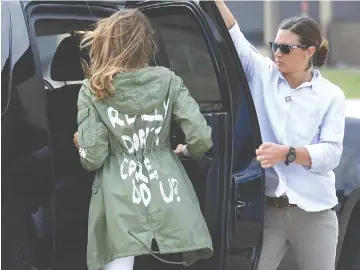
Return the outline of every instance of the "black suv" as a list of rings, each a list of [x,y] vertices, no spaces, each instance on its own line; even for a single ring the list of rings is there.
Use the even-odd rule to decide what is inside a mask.
[[[240,61],[228,32],[215,4],[211,1],[198,4],[192,2],[78,1],[59,2],[53,1],[25,2],[4,0],[1,4],[1,36],[2,182],[2,269],[29,269],[31,265],[39,269],[81,270],[86,268],[87,219],[93,174],[82,169],[77,151],[73,144],[73,135],[76,131],[77,97],[84,75],[79,61],[87,55],[79,50],[79,34],[100,19],[120,9],[137,6],[151,19],[156,32],[157,51],[154,64],[168,67],[181,77],[196,100],[211,127],[214,145],[210,158],[200,163],[184,159],[183,163],[192,180],[214,242],[215,254],[211,259],[199,262],[189,268],[200,270],[243,269],[255,269],[261,251],[264,202],[264,173],[255,158],[255,149],[262,143],[256,114],[246,79]],[[355,136],[360,134],[360,119],[347,119],[343,158],[336,172],[339,201],[338,211],[340,224],[338,269],[352,269],[359,260],[360,174],[359,139]],[[135,269],[177,269],[178,266],[163,264],[145,256],[136,260]],[[184,141],[183,135],[175,125],[171,136],[174,146]]]

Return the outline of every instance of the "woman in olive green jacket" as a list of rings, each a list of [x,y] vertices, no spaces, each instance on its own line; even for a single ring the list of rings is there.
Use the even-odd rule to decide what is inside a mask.
[[[78,99],[78,130],[75,140],[78,145],[82,165],[88,170],[96,170],[89,213],[87,260],[89,270],[108,269],[132,269],[135,256],[150,254],[158,258],[163,254],[180,253],[183,257],[181,263],[187,266],[199,259],[211,257],[213,250],[211,237],[199,207],[199,203],[191,183],[176,153],[171,149],[169,136],[171,119],[178,122],[185,134],[187,145],[183,149],[196,159],[200,159],[212,146],[211,129],[181,79],[168,69],[161,67],[149,67],[148,62],[154,55],[156,48],[151,27],[147,17],[137,10],[129,10],[116,13],[110,17],[99,21],[94,31],[87,32],[81,45],[90,49],[90,64],[87,68],[88,79],[84,80]],[[151,250],[154,239],[158,247],[157,251]]]

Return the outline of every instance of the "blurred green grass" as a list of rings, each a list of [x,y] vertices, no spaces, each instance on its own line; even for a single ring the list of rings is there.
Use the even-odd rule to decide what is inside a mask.
[[[321,75],[333,83],[339,86],[343,91],[347,99],[360,99],[360,69],[333,68],[322,68],[321,70],[320,68]]]

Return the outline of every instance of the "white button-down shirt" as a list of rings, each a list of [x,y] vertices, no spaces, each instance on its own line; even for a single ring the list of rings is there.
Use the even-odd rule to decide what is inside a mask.
[[[279,197],[286,194],[290,202],[309,212],[330,209],[338,203],[336,194],[335,181],[335,176],[332,170],[338,165],[342,152],[345,121],[345,97],[341,89],[321,76],[319,70],[312,70],[313,74],[312,81],[304,83],[295,89],[292,89],[277,68],[274,62],[269,58],[264,57],[246,40],[239,27],[237,23],[229,30],[249,83],[259,122],[263,142],[270,142],[297,147],[305,147],[310,154],[312,165],[308,167],[293,163],[287,166],[282,162],[277,164],[272,168],[265,170],[265,192],[267,196]]]

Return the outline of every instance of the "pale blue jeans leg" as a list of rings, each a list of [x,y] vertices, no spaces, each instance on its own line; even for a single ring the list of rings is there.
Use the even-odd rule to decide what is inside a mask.
[[[133,270],[134,262],[134,256],[129,256],[131,257],[125,257],[116,259],[110,263],[106,265],[105,264],[104,270]]]

